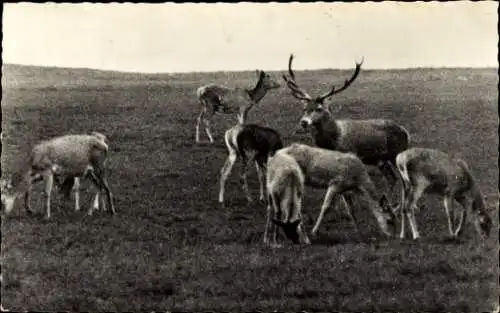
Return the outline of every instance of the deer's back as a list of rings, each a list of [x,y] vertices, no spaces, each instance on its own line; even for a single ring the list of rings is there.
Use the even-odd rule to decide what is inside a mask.
[[[280,134],[275,130],[271,128],[262,126],[255,124],[247,124],[242,127],[237,136],[237,146],[241,155],[245,155],[247,151],[256,151],[258,160],[265,158],[269,155],[273,155],[277,150],[282,148],[283,146],[282,140]]]
[[[393,120],[379,119],[373,119],[369,120],[337,120],[336,124],[338,129],[338,134],[336,144],[336,150],[347,152],[352,152],[359,156],[365,163],[376,163],[378,160],[395,159],[396,155],[408,148],[409,140],[409,134],[404,128],[398,125]]]
[[[52,164],[56,164],[63,168],[69,172],[79,172],[84,170],[89,163],[96,159],[105,158],[108,149],[107,145],[103,141],[96,137],[91,135],[66,135],[42,142],[35,146],[32,151],[32,164],[34,167],[43,168]]]
[[[283,149],[284,153],[289,154],[295,158],[303,171],[310,184],[319,185],[328,185],[332,183],[338,183],[344,185],[357,185],[360,181],[365,179],[366,169],[362,162],[357,156],[352,153],[348,153],[309,146],[302,144],[295,143]]]
[[[439,150],[422,148],[413,148],[404,152],[403,156],[411,180],[415,181],[419,179],[426,179],[430,185],[427,192],[434,192],[455,191],[467,189],[471,187],[470,173],[466,162],[458,158],[454,158],[448,154]]]

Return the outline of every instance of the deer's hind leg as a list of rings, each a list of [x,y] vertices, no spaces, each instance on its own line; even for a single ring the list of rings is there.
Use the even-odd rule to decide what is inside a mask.
[[[257,158],[255,162],[256,169],[258,176],[260,187],[260,196],[259,200],[264,201],[266,198],[266,192],[265,183],[266,179],[265,177],[267,170],[267,166],[266,164],[267,160],[263,160],[262,158],[258,157]]]
[[[311,232],[311,233],[314,237],[317,234],[319,227],[326,212],[326,211],[331,204],[332,201],[338,193],[339,191],[337,187],[338,186],[332,185],[328,187],[321,209],[320,213],[317,219],[316,223]]]
[[[247,151],[246,154],[241,156],[241,158],[243,165],[241,169],[240,177],[243,190],[246,196],[248,203],[252,203],[253,199],[250,193],[248,185],[248,180],[247,178],[250,166],[250,164],[254,162],[255,160],[256,153],[254,152]],[[260,174],[259,177],[260,179]]]
[[[224,203],[225,184],[228,178],[237,159],[238,155],[236,149],[232,144],[231,139],[231,132],[227,131],[225,135],[226,146],[228,150],[228,156],[221,170],[220,175],[220,181],[219,200],[220,205]]]

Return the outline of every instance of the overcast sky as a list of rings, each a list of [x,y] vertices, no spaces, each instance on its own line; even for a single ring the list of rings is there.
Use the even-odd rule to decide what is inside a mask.
[[[286,3],[150,4],[32,4],[28,3],[4,4],[3,29],[3,61],[7,63],[93,68],[145,72],[175,72],[261,69],[278,70],[286,68],[288,56],[292,51],[297,56],[294,64],[297,69],[334,68],[352,68],[355,60],[365,56],[364,68],[442,67],[497,67],[497,3],[493,1],[471,2],[467,1],[449,2],[416,2],[406,3],[389,1],[380,3]]]

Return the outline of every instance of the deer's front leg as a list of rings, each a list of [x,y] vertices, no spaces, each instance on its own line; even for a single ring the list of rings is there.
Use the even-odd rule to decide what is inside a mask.
[[[75,211],[80,211],[80,179],[77,177],[75,177],[74,180],[73,188],[75,204]]]
[[[220,184],[219,199],[219,203],[221,204],[225,203],[224,202],[225,184],[231,172],[237,157],[236,153],[231,151],[221,170]]]
[[[448,225],[448,229],[450,237],[455,237],[455,233],[453,229],[453,225],[452,216],[449,214],[453,214],[454,215],[452,204],[453,199],[452,198],[450,195],[445,195],[444,198],[444,205],[447,217]]]

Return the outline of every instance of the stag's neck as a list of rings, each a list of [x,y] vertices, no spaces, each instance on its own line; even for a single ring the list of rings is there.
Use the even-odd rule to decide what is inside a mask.
[[[311,133],[317,147],[333,150],[337,150],[339,133],[339,129],[337,125],[335,120],[330,116],[324,116],[323,119],[311,127]]]
[[[264,86],[261,80],[259,80],[254,88],[247,91],[251,99],[254,103],[257,103],[261,101],[267,93],[268,91],[268,89],[264,87]]]

